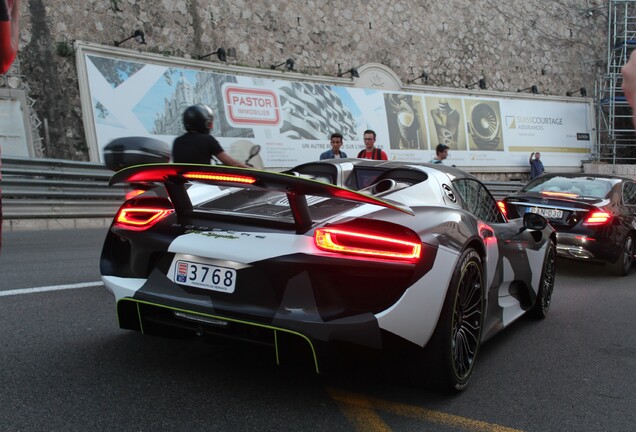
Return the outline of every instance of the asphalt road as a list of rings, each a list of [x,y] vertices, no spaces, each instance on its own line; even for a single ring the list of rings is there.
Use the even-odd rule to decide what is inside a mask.
[[[272,351],[250,346],[218,345],[199,340],[173,340],[145,336],[117,328],[113,298],[100,286],[89,286],[99,280],[98,262],[104,229],[77,231],[4,232],[0,268],[0,431],[421,431],[633,431],[636,424],[636,342],[633,317],[636,304],[636,267],[626,279],[603,275],[603,266],[559,261],[553,304],[548,319],[538,322],[525,318],[483,346],[470,388],[456,396],[446,396],[397,382],[378,365],[362,363],[344,366],[331,376],[315,376],[311,371],[276,367]],[[61,286],[74,289],[35,292],[29,288]]]

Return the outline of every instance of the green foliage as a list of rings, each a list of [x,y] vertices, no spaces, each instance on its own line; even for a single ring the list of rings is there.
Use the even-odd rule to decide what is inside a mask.
[[[56,53],[61,57],[72,57],[74,54],[74,50],[72,46],[72,45],[67,42],[57,42],[56,45]]]

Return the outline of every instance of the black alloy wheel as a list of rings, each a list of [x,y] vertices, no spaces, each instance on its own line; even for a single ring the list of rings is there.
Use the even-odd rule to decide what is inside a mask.
[[[538,319],[542,319],[546,317],[549,310],[555,281],[556,259],[556,247],[555,242],[551,240],[549,243],[549,248],[545,259],[540,283],[535,303],[530,312],[531,316]]]
[[[451,330],[452,365],[456,381],[453,385],[457,390],[461,383],[467,382],[472,372],[480,342],[483,310],[483,287],[481,261],[477,253],[473,251],[464,258],[454,303]]]
[[[628,275],[631,269],[632,265],[634,261],[634,238],[632,234],[628,234],[623,242],[623,244],[619,256],[616,261],[610,265],[613,273],[618,276],[624,276]]]
[[[410,378],[440,391],[454,393],[464,390],[468,385],[473,372],[481,341],[484,309],[485,308],[482,261],[480,256],[474,249],[468,248],[461,254],[454,269],[438,322],[432,337],[420,355],[416,357]]]

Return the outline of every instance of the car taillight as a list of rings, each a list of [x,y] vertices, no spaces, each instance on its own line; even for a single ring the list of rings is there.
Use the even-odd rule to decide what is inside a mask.
[[[174,212],[173,209],[146,207],[122,207],[115,217],[115,221],[118,225],[128,229],[137,230],[139,231],[147,229]]]
[[[503,214],[506,218],[507,216],[507,211],[506,204],[502,201],[497,201],[497,204],[500,210]]]
[[[134,189],[128,192],[127,192],[125,197],[127,201],[128,200],[131,199],[145,192],[145,190],[141,189]]]
[[[579,196],[578,194],[572,193],[561,192],[547,191],[541,191],[541,194],[544,195],[552,197],[563,198],[578,198]]]
[[[256,180],[254,177],[242,175],[218,174],[192,172],[190,173],[183,174],[183,178],[184,177],[191,180],[202,180],[219,181],[231,183],[252,184],[256,182]]]
[[[345,227],[328,227],[316,229],[314,235],[314,243],[320,250],[362,257],[378,258],[411,262],[415,262],[420,259],[422,247],[420,239],[414,232],[404,231],[399,234],[385,234],[347,226]]]
[[[602,225],[607,223],[611,220],[612,216],[611,214],[604,211],[591,211],[588,215],[582,225],[589,226],[593,226]]]

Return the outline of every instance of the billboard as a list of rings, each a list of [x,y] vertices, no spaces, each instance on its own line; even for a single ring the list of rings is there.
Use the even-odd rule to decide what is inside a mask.
[[[529,154],[540,150],[545,166],[573,167],[588,159],[592,148],[593,122],[591,101],[585,99],[531,98],[490,92],[484,96],[441,89],[429,93],[365,88],[329,83],[327,78],[294,76],[292,81],[283,74],[254,73],[254,69],[233,67],[226,72],[167,61],[149,55],[134,57],[111,54],[101,50],[81,49],[79,53],[80,84],[87,138],[93,160],[103,160],[103,149],[111,140],[124,136],[148,136],[162,140],[171,145],[175,137],[183,133],[181,115],[188,105],[205,102],[215,113],[214,135],[228,153],[239,159],[245,159],[250,146],[261,145],[261,157],[266,167],[289,167],[318,159],[320,154],[329,148],[329,135],[337,131],[344,136],[343,150],[353,156],[363,148],[363,131],[370,128],[377,133],[377,146],[385,150],[391,160],[427,162],[435,155],[435,147],[442,142],[450,147],[447,163],[462,167],[527,167]]]

